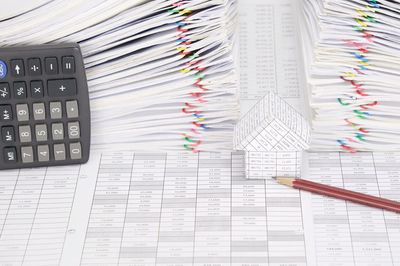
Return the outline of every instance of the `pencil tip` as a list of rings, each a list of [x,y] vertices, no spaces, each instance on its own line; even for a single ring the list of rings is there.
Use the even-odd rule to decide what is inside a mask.
[[[274,176],[275,177],[271,177],[276,180],[278,178]]]

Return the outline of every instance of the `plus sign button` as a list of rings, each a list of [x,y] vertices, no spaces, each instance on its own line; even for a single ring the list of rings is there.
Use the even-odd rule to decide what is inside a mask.
[[[59,79],[55,80],[48,80],[48,95],[51,97],[56,97],[73,96],[77,94],[77,89],[76,80],[74,79]]]

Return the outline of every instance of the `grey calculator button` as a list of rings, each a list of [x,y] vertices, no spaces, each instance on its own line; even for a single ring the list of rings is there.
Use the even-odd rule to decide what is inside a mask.
[[[62,109],[61,102],[50,102],[50,113],[51,119],[61,119],[62,117]]]
[[[48,83],[48,95],[51,97],[56,97],[73,96],[77,94],[77,86],[76,79],[58,79],[56,80],[48,80],[47,85]]]
[[[39,58],[31,58],[29,59],[28,60],[28,73],[33,76],[37,76],[42,74],[41,67],[41,63]]]
[[[58,65],[57,58],[55,57],[48,57],[46,58],[45,59],[45,70],[47,74],[57,74],[58,72]]]
[[[38,142],[43,141],[47,141],[48,137],[47,128],[46,124],[39,124],[35,126],[35,133],[36,139]]]
[[[0,99],[5,100],[10,99],[10,88],[8,83],[0,83]]]
[[[75,61],[73,56],[64,56],[66,57],[62,57],[62,69],[63,73],[70,74],[74,73],[75,71]]]
[[[29,119],[29,112],[28,105],[26,104],[17,104],[16,107],[17,116],[17,120],[21,122],[30,120]]]
[[[41,162],[49,161],[49,149],[48,145],[38,145],[37,150],[38,154],[38,161]]]
[[[5,162],[8,163],[13,163],[17,162],[17,155],[16,148],[14,147],[5,147],[3,151],[3,157]]]
[[[34,98],[43,98],[44,95],[43,82],[39,80],[40,81],[31,81],[30,86],[31,84],[30,90],[31,88],[31,97]]]
[[[30,146],[26,146],[28,147],[21,147],[21,158],[23,163],[32,163],[33,161],[33,148]]]
[[[61,160],[65,160],[66,158],[65,149],[65,145],[63,144],[55,144],[54,147],[54,157],[56,161]]]
[[[1,128],[2,139],[3,143],[11,143],[15,142],[15,138],[14,127],[12,126],[5,126]]]
[[[32,140],[31,133],[31,129],[29,125],[25,125],[23,126],[19,126],[19,134],[20,142],[24,142],[23,143],[27,142],[31,142]]]
[[[34,119],[37,120],[44,120],[45,118],[45,107],[44,103],[34,103],[33,106],[33,111]]]
[[[13,120],[12,108],[11,105],[7,104],[5,105],[0,105],[0,121],[5,121],[7,122]]]
[[[61,123],[53,123],[52,126],[52,136],[53,140],[60,140],[64,139],[64,135],[63,124]]]
[[[68,137],[71,139],[75,139],[80,138],[80,129],[79,122],[69,122],[68,125]]]
[[[78,118],[79,114],[78,104],[76,100],[72,100],[74,101],[67,101],[66,103],[66,107],[67,117],[70,118]]]
[[[24,63],[22,59],[15,59],[10,61],[11,65],[11,71],[13,76],[16,77],[23,77],[25,74],[24,67]]]
[[[23,82],[14,82],[13,86],[14,94],[15,98],[20,99],[25,99],[26,97],[27,91],[26,87],[26,83],[22,81]]]
[[[81,145],[80,143],[70,143],[70,155],[71,159],[80,159],[82,158],[82,154]]]

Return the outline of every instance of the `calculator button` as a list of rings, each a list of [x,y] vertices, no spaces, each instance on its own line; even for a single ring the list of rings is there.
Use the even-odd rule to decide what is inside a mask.
[[[3,144],[4,143],[11,143],[15,142],[15,137],[14,128],[11,126],[4,126],[6,127],[2,127],[1,131],[2,137]]]
[[[7,73],[7,66],[5,62],[1,60],[0,61],[0,79],[2,79],[6,77]]]
[[[49,146],[47,145],[38,145],[37,149],[38,161],[41,162],[49,161]]]
[[[39,142],[43,141],[47,141],[48,139],[47,127],[46,124],[37,124],[39,125],[35,125],[35,132],[36,140]]]
[[[50,102],[50,115],[51,119],[60,119],[62,116],[61,102]]]
[[[70,56],[64,56],[66,57],[62,57],[62,69],[63,73],[67,74],[71,74],[75,72],[75,64],[74,57]]]
[[[62,111],[61,102],[50,102],[50,115],[51,119],[61,119],[62,117]]]
[[[44,103],[34,103],[33,106],[33,111],[34,119],[37,120],[44,120],[45,118],[45,107]]]
[[[45,69],[47,74],[58,74],[58,69],[57,58],[55,57],[47,57],[49,58],[45,58]]]
[[[29,74],[33,76],[37,76],[42,74],[41,65],[40,59],[38,58],[32,58],[28,59],[28,70]]]
[[[28,147],[21,147],[21,158],[23,163],[32,163],[33,161],[33,148],[30,146],[26,146]]]
[[[67,118],[78,118],[79,116],[78,102],[75,100],[71,101],[67,101],[66,103],[66,106]]]
[[[80,159],[82,158],[82,154],[81,145],[78,141],[78,143],[70,143],[70,155],[71,159]]]
[[[62,140],[64,139],[64,135],[63,124],[61,123],[53,123],[52,126],[52,136],[53,140]]]
[[[21,77],[25,76],[24,68],[24,64],[22,59],[14,59],[16,60],[11,60],[11,70],[12,76],[17,77]]]
[[[31,129],[29,125],[25,125],[23,126],[19,126],[19,134],[20,142],[26,143],[27,142],[31,142],[32,140],[31,133]]]
[[[9,84],[7,83],[0,83],[0,99],[3,100],[10,99],[10,91]]]
[[[60,79],[58,80],[48,80],[48,95],[51,97],[74,96],[77,92],[76,80],[74,79]]]
[[[65,149],[65,145],[63,144],[55,144],[54,147],[54,157],[56,161],[61,160],[65,160],[66,158]]]
[[[8,148],[4,148],[3,152],[4,160],[6,163],[15,163],[17,161],[17,157],[16,148],[14,147],[6,147]]]
[[[17,99],[25,99],[26,97],[26,83],[24,82],[14,82],[13,86],[14,96]]]
[[[28,105],[26,104],[17,104],[16,107],[17,116],[17,120],[21,122],[30,120],[29,119],[29,114]]]
[[[80,137],[80,129],[79,122],[69,122],[68,125],[68,137],[71,139],[76,139]]]
[[[44,95],[43,82],[41,81],[31,81],[31,97],[34,98],[42,98]]]
[[[11,121],[13,118],[11,105],[0,105],[0,121]]]

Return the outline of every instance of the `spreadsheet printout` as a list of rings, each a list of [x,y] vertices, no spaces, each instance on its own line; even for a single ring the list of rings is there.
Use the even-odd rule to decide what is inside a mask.
[[[400,265],[400,215],[372,208],[296,190],[279,184],[272,179],[260,180],[245,180],[243,153],[158,153],[154,154],[120,151],[110,152],[93,152],[88,165],[4,171],[0,172],[1,219],[0,252],[0,265],[394,265]],[[351,154],[334,152],[306,154],[305,173],[308,179],[400,201],[400,153],[367,153]]]
[[[301,111],[301,83],[299,69],[301,62],[300,50],[297,37],[296,14],[296,6],[297,0],[239,0],[238,29],[240,55],[239,59],[240,65],[240,92],[239,90],[242,115],[244,114],[262,97],[268,92],[272,91],[277,93],[284,99],[299,111]]]
[[[315,251],[315,256],[310,257],[310,265],[400,265],[400,214],[345,201],[318,195],[302,191],[301,196],[303,207],[304,232],[311,232],[305,234],[306,246]],[[400,153],[386,152],[361,152],[354,154],[343,152],[321,153],[305,153],[306,159],[305,178],[309,180],[389,199],[400,201]],[[304,208],[304,204],[308,204],[309,208]]]

